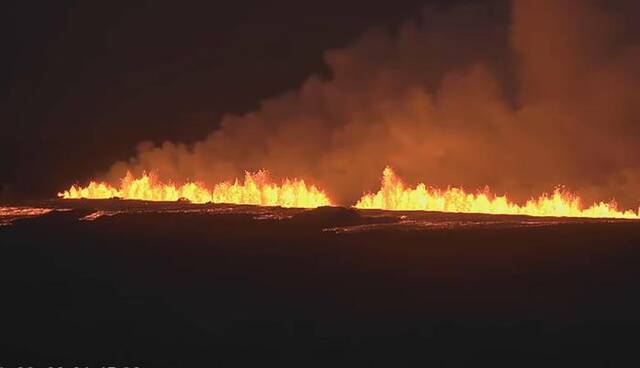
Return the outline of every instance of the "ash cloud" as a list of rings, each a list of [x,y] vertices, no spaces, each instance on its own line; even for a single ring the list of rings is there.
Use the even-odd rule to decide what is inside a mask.
[[[365,33],[349,48],[326,51],[325,58],[331,72],[331,77],[311,76],[298,89],[264,101],[258,111],[239,116],[225,115],[219,128],[201,141],[190,145],[168,142],[158,145],[140,143],[138,155],[127,162],[116,162],[107,176],[114,181],[126,172],[157,171],[161,177],[175,181],[196,180],[211,184],[243,175],[244,170],[268,169],[274,178],[301,177],[324,188],[336,203],[351,205],[364,191],[377,190],[384,165],[391,165],[410,185],[422,181],[435,186],[460,185],[471,190],[489,185],[495,193],[508,193],[519,201],[562,184],[584,195],[586,200],[607,200],[615,196],[624,206],[637,207],[640,196],[640,153],[638,148],[640,109],[640,46],[628,15],[635,5],[631,2],[608,2],[573,0],[516,0],[510,3],[498,2],[464,6],[445,10],[424,9],[423,13],[394,30],[374,29]]]

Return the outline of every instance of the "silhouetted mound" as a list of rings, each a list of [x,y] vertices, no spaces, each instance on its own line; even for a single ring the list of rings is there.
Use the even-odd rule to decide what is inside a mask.
[[[350,226],[366,224],[383,223],[392,223],[398,221],[397,217],[386,216],[372,217],[363,217],[358,210],[352,208],[340,207],[321,207],[319,208],[310,210],[299,213],[292,218],[292,222],[304,226],[311,226],[324,228],[338,226]]]

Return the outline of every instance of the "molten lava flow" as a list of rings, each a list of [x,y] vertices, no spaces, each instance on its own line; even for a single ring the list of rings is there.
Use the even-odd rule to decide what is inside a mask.
[[[96,199],[118,198],[153,201],[174,201],[185,199],[193,203],[223,203],[308,208],[331,205],[330,201],[324,192],[312,185],[308,185],[302,180],[284,180],[280,185],[271,183],[265,170],[252,174],[247,172],[243,184],[236,181],[232,183],[226,182],[215,185],[211,191],[200,183],[191,182],[178,186],[161,182],[153,176],[145,174],[138,178],[134,178],[129,172],[122,180],[119,189],[106,183],[93,181],[86,187],[73,186],[68,190],[57,195],[66,199],[77,199],[81,198]]]
[[[54,210],[50,208],[19,207],[4,207],[0,206],[0,226],[9,225],[16,219],[24,218],[42,216]]]
[[[555,190],[551,195],[544,194],[536,199],[531,199],[521,206],[512,202],[505,196],[496,196],[487,190],[475,194],[466,192],[460,188],[448,188],[444,190],[428,187],[422,183],[413,188],[407,188],[403,182],[397,177],[391,168],[387,167],[383,172],[382,187],[377,193],[364,195],[354,207],[361,209],[416,210],[468,213],[505,214],[539,216],[564,217],[617,218],[626,218],[633,219],[640,218],[639,214],[631,210],[623,211],[618,210],[615,203],[597,203],[583,210],[580,197],[559,189]]]

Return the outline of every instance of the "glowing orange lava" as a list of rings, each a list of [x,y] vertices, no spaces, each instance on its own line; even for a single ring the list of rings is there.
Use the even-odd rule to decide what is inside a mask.
[[[598,202],[587,208],[582,206],[580,197],[557,188],[551,195],[544,194],[536,199],[531,199],[523,205],[519,205],[512,202],[505,196],[496,196],[487,190],[475,193],[468,193],[460,188],[449,188],[445,190],[428,187],[424,184],[419,184],[414,188],[407,187],[395,174],[391,168],[387,167],[383,172],[382,187],[377,193],[364,195],[354,207],[361,209],[410,210],[416,210],[467,213],[505,214],[539,216],[562,217],[615,218],[640,219],[639,213],[631,210],[622,211],[617,209],[616,203]]]
[[[24,218],[42,216],[54,210],[50,208],[38,208],[21,206],[19,207],[4,207],[0,206],[0,226],[9,225],[11,224],[13,220]]]
[[[308,185],[302,180],[283,180],[281,184],[273,184],[264,170],[253,174],[247,172],[243,183],[235,182],[225,182],[215,185],[211,191],[201,183],[189,182],[179,186],[161,182],[154,176],[145,174],[138,178],[134,178],[129,172],[122,180],[118,189],[106,183],[93,181],[86,187],[72,186],[69,190],[59,193],[58,196],[67,199],[99,199],[116,198],[155,201],[175,201],[184,199],[194,203],[221,203],[308,208],[331,205],[331,202],[324,192],[312,185]]]

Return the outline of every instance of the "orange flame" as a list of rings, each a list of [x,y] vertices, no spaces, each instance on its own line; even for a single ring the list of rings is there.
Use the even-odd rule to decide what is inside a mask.
[[[189,182],[179,186],[160,182],[153,176],[145,174],[138,178],[134,178],[130,172],[121,180],[120,188],[116,188],[104,182],[91,181],[88,186],[82,187],[73,185],[69,190],[59,193],[58,196],[67,199],[100,199],[117,198],[152,201],[174,201],[185,199],[193,203],[221,203],[308,208],[331,205],[331,202],[324,192],[312,185],[308,185],[302,180],[296,179],[292,180],[286,179],[279,185],[270,182],[266,171],[260,171],[253,174],[247,172],[242,185],[236,180],[232,183],[228,182],[218,183],[211,191],[201,183]]]
[[[636,219],[640,218],[639,213],[631,210],[623,211],[618,210],[614,202],[609,203],[599,202],[585,209],[582,206],[580,197],[557,188],[551,195],[544,194],[536,199],[531,199],[521,206],[512,202],[505,196],[497,196],[486,190],[475,194],[466,192],[460,188],[448,188],[444,190],[429,187],[421,183],[414,188],[407,188],[403,182],[398,178],[390,167],[386,167],[383,173],[382,186],[379,192],[366,194],[358,201],[355,207],[361,209],[410,210],[417,210],[447,212],[501,214],[560,217],[618,218]]]

